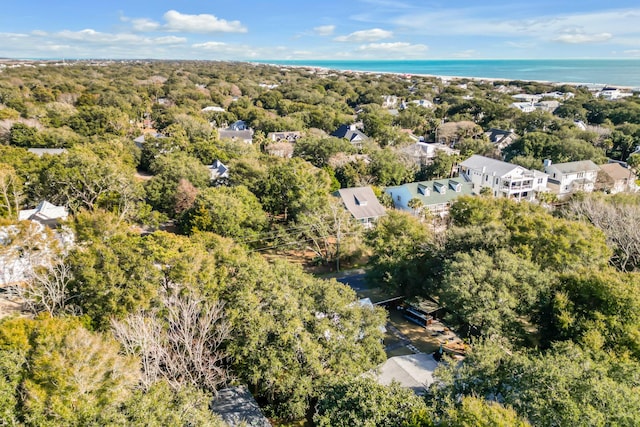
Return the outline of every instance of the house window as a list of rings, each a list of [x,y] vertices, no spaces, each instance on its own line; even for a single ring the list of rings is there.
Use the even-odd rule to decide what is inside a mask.
[[[540,184],[544,183],[543,182],[543,178],[538,178],[538,179],[537,183]]]
[[[497,185],[499,182],[499,178],[496,178],[495,184]]]
[[[401,198],[398,194],[397,199],[397,201],[400,202],[401,200]]]
[[[488,176],[485,176],[485,182],[489,181],[488,180]]]
[[[584,176],[584,172],[580,172],[577,174],[577,178],[583,178]]]

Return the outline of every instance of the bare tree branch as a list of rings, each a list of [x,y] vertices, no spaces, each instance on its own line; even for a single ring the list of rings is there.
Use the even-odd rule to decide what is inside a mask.
[[[230,325],[224,317],[224,304],[220,302],[210,303],[198,297],[194,293],[179,286],[169,285],[163,298],[164,309],[154,314],[137,313],[129,316],[122,321],[112,320],[112,329],[115,336],[122,343],[126,353],[138,355],[141,359],[143,374],[142,386],[146,388],[160,379],[164,379],[173,387],[178,389],[185,385],[201,387],[214,391],[227,381],[227,373],[223,363],[226,356],[221,349],[224,341],[230,336]]]

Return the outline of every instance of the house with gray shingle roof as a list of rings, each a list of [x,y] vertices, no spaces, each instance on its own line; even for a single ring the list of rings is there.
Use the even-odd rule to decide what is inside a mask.
[[[565,197],[575,192],[581,191],[584,192],[593,192],[600,168],[591,160],[576,161],[572,162],[554,164],[549,160],[544,160],[544,170],[549,176],[548,181],[553,192],[557,193],[559,198]]]
[[[229,170],[227,166],[223,164],[220,160],[216,159],[212,164],[207,166],[210,172],[210,179],[212,182],[221,179],[229,178]]]
[[[230,387],[220,390],[211,405],[211,411],[221,417],[226,424],[231,427],[249,426],[254,427],[271,427],[271,424],[262,412],[259,406],[245,385],[244,386]]]
[[[512,130],[505,130],[492,128],[484,133],[492,144],[497,148],[501,150],[508,146],[518,138],[518,135]]]
[[[396,209],[407,211],[415,214],[419,212],[408,205],[413,198],[419,200],[425,209],[429,209],[432,214],[442,217],[447,215],[451,204],[454,200],[461,196],[474,194],[473,189],[473,184],[460,178],[454,179],[445,179],[408,183],[403,185],[385,188],[385,193],[389,194],[393,200],[394,205]]]
[[[346,139],[350,142],[355,145],[361,145],[369,137],[359,130],[355,124],[351,124],[349,125],[343,124],[330,135],[336,137]]]
[[[32,220],[51,227],[55,227],[59,221],[63,221],[66,220],[69,214],[67,208],[63,206],[57,206],[47,201],[41,201],[34,209],[20,210],[18,214],[18,220]]]
[[[367,228],[372,226],[375,221],[380,217],[386,215],[386,209],[379,202],[371,187],[357,187],[353,188],[345,188],[339,190],[334,194],[341,198],[346,208],[357,221],[363,224]]]
[[[252,129],[240,130],[234,130],[229,128],[227,129],[218,129],[218,135],[220,140],[226,139],[234,141],[241,141],[248,144],[253,144],[253,137],[254,133]]]
[[[489,188],[494,197],[507,197],[519,200],[533,200],[538,192],[547,192],[547,175],[541,172],[527,169],[521,166],[498,160],[478,155],[474,155],[459,164],[459,174],[465,181],[473,183],[474,192],[479,193],[482,188]]]

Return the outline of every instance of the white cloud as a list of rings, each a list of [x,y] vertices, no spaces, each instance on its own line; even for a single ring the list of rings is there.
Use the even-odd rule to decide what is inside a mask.
[[[200,43],[193,44],[192,47],[199,49],[210,50],[218,50],[227,46],[228,46],[228,44],[223,42],[209,41],[208,42]]]
[[[183,14],[174,10],[170,10],[163,15],[166,22],[164,28],[170,31],[193,33],[209,33],[218,32],[241,33],[247,32],[247,28],[242,25],[240,21],[228,21],[209,14],[201,14],[195,15]]]
[[[324,25],[322,26],[314,27],[313,30],[316,35],[323,36],[329,36],[333,34],[335,30],[336,26],[334,25]]]
[[[617,36],[627,34],[637,34],[640,17],[640,9],[605,10],[583,13],[531,16],[525,19],[504,19],[500,13],[494,13],[495,17],[486,17],[487,11],[480,8],[451,9],[401,15],[390,20],[393,24],[406,28],[417,34],[493,36],[507,36],[530,37],[542,39],[553,38],[555,34],[559,37],[570,31],[577,31],[598,35],[611,34]]]
[[[161,36],[163,37],[152,38],[153,42],[160,44],[183,44],[187,42],[187,38],[183,37],[171,36]]]
[[[579,32],[567,32],[569,33],[562,34],[552,39],[552,40],[556,42],[572,44],[593,43],[600,43],[605,42],[609,40],[613,37],[611,33],[588,34]]]
[[[353,43],[373,42],[392,37],[393,33],[389,31],[378,28],[373,29],[357,31],[347,35],[337,37],[333,40],[340,42],[355,42]]]
[[[631,50],[627,50],[623,51],[623,53],[629,56],[638,57],[640,57],[640,49],[629,49]]]
[[[144,32],[154,31],[159,30],[161,26],[159,23],[147,18],[138,18],[136,19],[132,19],[131,22],[132,26],[135,31]]]

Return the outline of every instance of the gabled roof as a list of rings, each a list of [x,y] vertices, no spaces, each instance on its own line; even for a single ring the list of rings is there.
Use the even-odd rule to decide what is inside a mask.
[[[352,215],[356,219],[377,218],[386,215],[386,209],[380,204],[371,187],[357,187],[353,188],[347,188],[336,191],[343,201],[347,209]]]
[[[492,128],[485,132],[485,133],[491,142],[499,142],[504,138],[510,136],[514,138],[518,136],[512,131],[508,130],[504,130],[493,128]]]
[[[273,141],[280,141],[285,140],[290,142],[294,142],[301,137],[301,132],[297,131],[283,131],[279,132],[270,132],[267,134],[267,138]]]
[[[438,364],[431,354],[421,353],[409,355],[392,357],[379,367],[376,375],[378,383],[385,385],[389,385],[394,381],[399,382],[402,387],[409,388],[413,390],[416,394],[424,394],[431,384],[435,381],[434,374]]]
[[[455,179],[445,179],[408,183],[400,186],[388,187],[384,191],[395,196],[396,196],[400,190],[409,195],[409,199],[404,202],[407,202],[413,198],[419,199],[425,207],[433,205],[439,205],[450,202],[460,196],[473,194],[473,184],[470,182],[466,182],[461,178]]]
[[[222,418],[225,423],[231,427],[242,426],[271,427],[271,424],[263,414],[256,401],[246,387],[242,386],[230,387],[220,390],[211,405],[211,410]]]
[[[45,222],[54,221],[60,219],[66,219],[68,215],[67,207],[54,205],[46,201],[42,201],[35,209],[23,210],[19,211],[18,216],[18,220],[33,220],[41,222]]]
[[[146,137],[152,137],[158,139],[162,138],[166,138],[166,136],[160,133],[150,133],[148,134],[143,134],[139,136],[133,140],[137,147],[142,149]]]
[[[220,161],[216,159],[212,164],[207,166],[210,171],[211,180],[215,180],[219,178],[228,178],[229,174],[228,175],[229,168]]]
[[[545,170],[555,170],[563,174],[567,174],[581,172],[593,171],[597,171],[600,169],[593,161],[589,160],[582,160],[584,161],[579,161],[563,163],[552,164],[546,167]]]
[[[615,181],[628,180],[635,180],[635,176],[632,171],[624,167],[617,163],[608,163],[600,166],[600,170],[611,178]]]
[[[350,142],[354,142],[364,140],[369,138],[363,133],[359,130],[353,125],[349,125],[343,124],[330,135],[339,138],[344,138],[350,141]]]
[[[460,166],[471,169],[481,171],[485,168],[485,172],[490,174],[495,172],[498,177],[506,176],[516,169],[528,170],[521,166],[498,160],[478,155],[472,155],[471,157],[460,163]]]
[[[218,130],[219,138],[222,139],[239,139],[245,141],[251,141],[253,137],[253,130],[236,130],[222,129]]]

